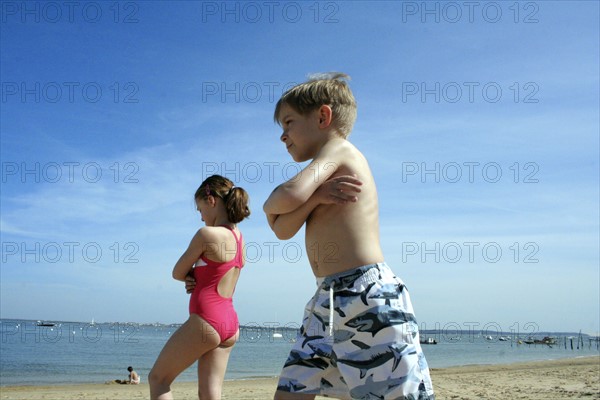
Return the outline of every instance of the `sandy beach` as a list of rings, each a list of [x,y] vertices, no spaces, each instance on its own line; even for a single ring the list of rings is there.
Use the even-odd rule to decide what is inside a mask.
[[[527,399],[538,400],[561,399],[600,399],[600,357],[581,358],[485,366],[465,366],[431,370],[437,400],[450,399],[463,400],[472,399]],[[149,393],[147,384],[135,386],[100,384],[93,385],[0,387],[0,398],[15,400],[77,400],[81,399],[98,400],[120,400],[147,399]],[[277,382],[276,377],[259,379],[227,381],[224,386],[223,400],[266,400],[272,398]],[[176,383],[172,386],[175,399],[196,399],[196,383]]]

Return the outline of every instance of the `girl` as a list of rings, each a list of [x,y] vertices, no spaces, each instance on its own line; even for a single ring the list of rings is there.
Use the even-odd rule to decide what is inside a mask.
[[[172,399],[170,386],[177,376],[197,360],[198,364],[199,399],[220,399],[222,385],[227,364],[232,348],[239,336],[239,325],[237,315],[233,307],[232,298],[240,272],[244,264],[242,235],[236,225],[251,214],[248,205],[248,194],[244,189],[234,186],[230,180],[222,176],[214,175],[205,180],[195,193],[196,206],[206,226],[198,230],[192,239],[188,248],[180,258],[173,269],[173,278],[185,282],[187,275],[192,275],[197,284],[191,295],[189,307],[190,317],[171,337],[165,345],[149,375],[150,393],[151,399],[161,400]]]

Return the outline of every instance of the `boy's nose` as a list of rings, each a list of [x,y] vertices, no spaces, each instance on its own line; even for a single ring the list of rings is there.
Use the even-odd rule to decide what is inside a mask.
[[[286,139],[287,141],[287,136],[285,132],[284,131],[280,137],[280,140],[285,143]]]

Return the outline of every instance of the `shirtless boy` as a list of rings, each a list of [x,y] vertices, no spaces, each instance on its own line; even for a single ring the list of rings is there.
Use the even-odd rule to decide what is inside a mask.
[[[276,188],[263,206],[269,223],[278,238],[286,240],[294,236],[306,222],[305,243],[311,267],[317,281],[317,291],[306,307],[300,335],[282,370],[274,399],[314,399],[317,394],[342,399],[435,399],[426,361],[419,343],[418,327],[406,287],[385,263],[379,239],[378,204],[376,186],[367,161],[361,152],[347,140],[356,118],[356,102],[343,74],[333,73],[319,76],[288,90],[276,104],[274,119],[284,129],[280,138],[295,162],[311,161],[299,174]]]

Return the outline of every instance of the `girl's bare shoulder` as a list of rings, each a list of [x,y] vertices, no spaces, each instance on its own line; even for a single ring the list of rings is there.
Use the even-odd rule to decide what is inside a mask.
[[[230,235],[229,230],[224,227],[220,226],[206,226],[201,228],[197,231],[196,236],[205,241],[217,241],[228,240]]]

